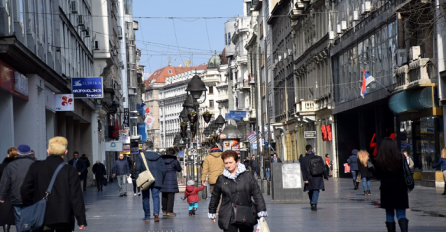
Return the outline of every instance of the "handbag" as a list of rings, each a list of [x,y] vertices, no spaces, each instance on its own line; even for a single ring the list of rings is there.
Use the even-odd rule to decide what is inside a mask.
[[[256,232],[270,232],[269,226],[268,225],[264,217],[262,217],[256,221],[258,221],[258,222],[256,230]]]
[[[410,192],[414,189],[415,185],[414,181],[413,176],[409,167],[407,163],[406,158],[403,154],[402,157],[402,162],[404,177],[408,192]]]
[[[140,173],[136,181],[137,185],[141,190],[145,190],[149,188],[155,181],[155,179],[151,173],[149,169],[147,164],[146,159],[143,152],[140,153],[143,161],[146,168],[146,171]]]
[[[350,173],[351,171],[350,164],[348,163],[344,163],[344,169],[345,173]]]
[[[356,182],[361,183],[361,178],[362,180],[361,174],[359,171],[356,178]]]
[[[253,201],[251,206],[245,206],[237,205],[233,202],[231,194],[231,193],[228,186],[227,188],[231,202],[231,212],[230,223],[234,225],[242,225],[251,227],[257,224],[257,214],[256,205]]]
[[[129,184],[133,184],[132,179],[133,178],[129,177],[128,176],[127,181]]]
[[[22,209],[21,214],[19,229],[20,227],[20,231],[28,231],[32,230],[33,231],[42,228],[44,224],[45,215],[46,211],[46,205],[48,198],[50,194],[56,178],[58,174],[61,169],[65,164],[64,162],[58,166],[53,175],[51,181],[47,190],[45,193],[45,197],[40,200],[32,205],[26,207]]]

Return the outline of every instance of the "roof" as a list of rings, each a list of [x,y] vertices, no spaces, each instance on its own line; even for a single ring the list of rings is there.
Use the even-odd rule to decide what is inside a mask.
[[[165,83],[165,78],[177,75],[186,72],[196,70],[206,70],[207,66],[206,64],[201,64],[203,65],[188,67],[177,67],[167,66],[157,70],[150,75],[148,79],[144,81],[146,89],[148,89],[150,84],[157,83]]]
[[[225,47],[220,55],[221,61],[221,65],[228,64],[228,59],[225,54],[226,53],[225,51]]]

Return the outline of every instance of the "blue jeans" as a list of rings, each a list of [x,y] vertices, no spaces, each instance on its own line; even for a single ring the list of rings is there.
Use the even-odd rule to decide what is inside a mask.
[[[257,167],[253,167],[253,172],[257,174],[258,176],[258,168]]]
[[[265,175],[268,180],[270,177],[270,168],[265,168]]]
[[[356,181],[357,175],[357,170],[351,170],[352,176],[354,181],[355,179]]]
[[[23,205],[14,205],[13,208],[14,210],[15,220],[17,231],[21,231],[20,226],[21,216],[21,212],[24,207]]]
[[[396,215],[398,220],[403,219],[401,218],[406,218],[406,210],[404,209],[385,209],[386,211],[386,222],[395,222],[394,218],[395,216],[395,212],[396,210]]]
[[[198,202],[193,202],[195,203],[189,203],[189,210],[192,210],[193,208],[198,209]]]
[[[308,195],[309,195],[310,203],[310,204],[314,205],[312,204],[317,204],[318,202],[319,192],[321,191],[317,190],[309,190]]]
[[[119,194],[122,195],[126,195],[127,193],[127,179],[126,175],[118,175],[117,177],[119,190]]]
[[[150,218],[150,192],[152,193],[153,207],[153,214],[158,214],[159,216],[160,206],[160,188],[157,188],[153,187],[142,191],[141,190],[142,194],[143,208],[145,216],[146,219]]]
[[[370,177],[362,177],[362,183],[364,191],[369,190],[370,190]]]

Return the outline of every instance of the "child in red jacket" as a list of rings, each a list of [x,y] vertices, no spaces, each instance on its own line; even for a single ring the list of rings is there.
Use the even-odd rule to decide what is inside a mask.
[[[202,185],[200,188],[194,187],[195,183],[193,180],[189,180],[188,182],[187,180],[187,186],[184,195],[187,199],[187,201],[189,204],[189,214],[190,216],[195,215],[195,211],[196,211],[198,207],[198,203],[199,199],[198,192],[203,190],[205,186],[206,185]]]

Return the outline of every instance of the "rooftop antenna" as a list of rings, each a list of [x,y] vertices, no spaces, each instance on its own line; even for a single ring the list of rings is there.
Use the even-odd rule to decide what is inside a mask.
[[[171,67],[172,65],[171,57],[169,55],[168,60],[168,66]]]

